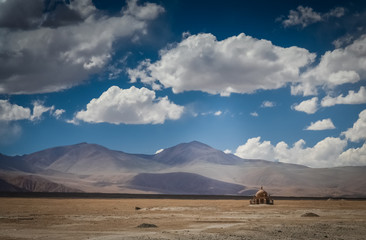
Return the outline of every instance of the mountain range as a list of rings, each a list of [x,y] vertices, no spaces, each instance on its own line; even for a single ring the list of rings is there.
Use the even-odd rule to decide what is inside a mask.
[[[183,143],[164,150],[154,155],[134,154],[111,150],[102,146],[95,144],[82,143],[74,145],[57,147],[21,156],[8,156],[0,154],[0,191],[6,192],[91,192],[114,193],[147,193],[170,194],[253,195],[262,185],[272,196],[316,197],[366,197],[366,180],[365,176],[366,166],[326,168],[311,168],[299,165],[261,160],[243,159],[231,154],[227,154],[202,143],[196,141],[188,143]]]

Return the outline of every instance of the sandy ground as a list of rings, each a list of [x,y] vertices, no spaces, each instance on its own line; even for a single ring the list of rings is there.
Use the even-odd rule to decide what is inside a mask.
[[[275,205],[250,206],[247,200],[184,200],[126,199],[50,199],[0,198],[0,239],[85,239],[104,240],[127,239],[348,239],[366,239],[366,201],[330,200],[281,200],[275,201]],[[143,223],[156,225],[156,228],[139,228],[138,226]],[[316,213],[320,217],[302,217],[302,215],[309,212]],[[135,207],[142,208],[137,211]]]

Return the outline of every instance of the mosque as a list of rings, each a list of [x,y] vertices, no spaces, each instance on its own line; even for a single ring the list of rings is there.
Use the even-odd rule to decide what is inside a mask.
[[[256,193],[250,201],[250,204],[269,204],[273,205],[273,198],[272,200],[270,196],[265,190],[264,192],[262,185],[260,189],[260,190]]]

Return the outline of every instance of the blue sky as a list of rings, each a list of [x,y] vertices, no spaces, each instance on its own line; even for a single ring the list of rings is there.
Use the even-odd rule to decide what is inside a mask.
[[[123,152],[152,154],[157,151],[183,142],[200,141],[220,150],[245,158],[262,159],[301,164],[313,167],[328,167],[366,164],[366,83],[366,2],[359,1],[151,1],[31,0],[0,0],[0,152],[7,155],[21,155],[51,147],[82,142],[95,143]]]

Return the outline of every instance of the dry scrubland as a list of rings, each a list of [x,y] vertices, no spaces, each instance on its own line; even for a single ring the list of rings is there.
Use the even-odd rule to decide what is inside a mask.
[[[124,239],[364,239],[366,232],[366,201],[330,200],[277,200],[273,206],[249,206],[248,200],[190,200],[148,199],[53,199],[0,198],[0,239],[101,239],[105,240]],[[309,212],[316,213],[320,217],[302,217]],[[152,227],[146,224],[153,224],[157,227]],[[142,208],[137,211],[135,207]],[[145,223],[142,227],[137,227]]]

